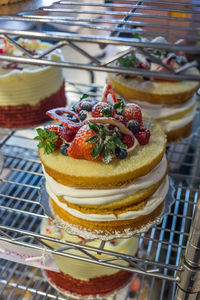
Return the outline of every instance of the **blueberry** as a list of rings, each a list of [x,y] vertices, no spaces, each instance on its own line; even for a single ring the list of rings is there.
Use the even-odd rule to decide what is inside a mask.
[[[70,119],[72,120],[70,121],[77,123],[80,121],[76,118],[74,117]]]
[[[134,120],[130,120],[127,125],[128,125],[128,128],[134,133],[135,133],[140,130],[140,126],[138,122]]]
[[[92,111],[93,104],[90,102],[83,102],[81,105],[81,109],[84,110],[88,111],[88,112]]]
[[[65,143],[66,144],[62,144],[60,148],[60,153],[66,156],[68,155],[67,152],[67,150],[69,146],[69,144]]]
[[[83,111],[79,111],[81,112],[77,115],[79,116],[81,121],[84,121],[86,119],[87,115],[87,113],[86,115]]]
[[[116,147],[115,152],[116,157],[120,159],[125,159],[127,156],[128,155],[127,150],[119,148],[120,147]]]

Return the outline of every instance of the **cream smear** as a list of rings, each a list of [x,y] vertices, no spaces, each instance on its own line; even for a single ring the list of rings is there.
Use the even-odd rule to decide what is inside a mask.
[[[57,205],[67,212],[75,217],[85,220],[99,222],[103,222],[121,220],[132,220],[144,215],[147,215],[154,211],[164,200],[169,188],[169,181],[168,176],[167,176],[163,183],[160,186],[154,194],[150,197],[148,202],[147,203],[141,210],[137,211],[128,211],[124,213],[118,214],[117,216],[113,214],[103,214],[105,215],[97,214],[85,214],[75,209],[69,208],[66,203],[61,203],[55,195],[49,190],[47,190],[47,191],[52,199],[54,200]]]
[[[46,187],[48,192],[56,196],[61,196],[67,201],[74,204],[81,205],[95,205],[93,206],[107,204],[124,198],[141,190],[149,187],[156,183],[163,177],[166,172],[167,168],[167,160],[165,155],[163,158],[159,164],[152,170],[146,175],[141,177],[137,178],[134,183],[129,184],[120,188],[108,189],[85,189],[81,188],[69,187],[62,185],[58,183],[51,177],[47,174],[43,167],[43,171],[45,175],[46,181]]]

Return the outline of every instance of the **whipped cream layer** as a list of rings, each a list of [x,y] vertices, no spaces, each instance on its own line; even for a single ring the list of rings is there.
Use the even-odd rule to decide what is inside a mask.
[[[6,61],[2,61],[4,62],[0,62],[0,105],[3,106],[13,105],[11,106],[27,104],[31,105],[35,105],[44,99],[50,96],[58,91],[62,85],[64,80],[63,73],[62,69],[57,67],[47,66],[39,66],[26,64],[22,64],[18,63],[17,68],[5,68]],[[45,43],[35,40],[20,40],[20,44],[27,49],[31,51],[36,51],[37,55],[43,53],[53,46],[51,44]],[[59,61],[62,60],[62,54],[60,49],[56,49],[50,54],[45,55],[45,60],[47,55],[49,60]],[[14,55],[19,57],[23,55],[21,51],[14,47],[7,49],[6,54]]]
[[[55,202],[58,206],[62,208],[62,209],[75,217],[85,220],[97,222],[103,222],[121,220],[132,220],[144,215],[147,215],[154,211],[163,201],[164,200],[169,188],[169,180],[167,175],[166,178],[156,191],[149,199],[147,203],[141,210],[135,211],[128,211],[117,215],[111,214],[110,213],[101,215],[102,214],[89,214],[83,213],[75,209],[71,208],[65,203],[60,202],[56,196],[49,190],[47,190],[50,196]]]
[[[62,185],[58,183],[51,177],[47,174],[43,167],[43,171],[45,175],[47,192],[52,195],[56,196],[60,196],[64,198],[68,202],[79,205],[101,205],[110,203],[114,201],[117,201],[137,192],[140,190],[147,188],[160,181],[166,172],[167,168],[167,160],[165,154],[160,163],[146,175],[141,177],[137,178],[134,183],[129,184],[120,188],[110,189],[85,189],[81,188],[69,187]]]
[[[108,275],[116,274],[119,270],[104,266],[75,259],[58,255],[54,255],[55,260],[57,265],[62,272],[67,274],[75,278],[82,280],[88,280],[92,278]],[[81,244],[95,248],[99,248],[102,241],[97,239],[90,241],[91,240],[86,240],[80,237],[68,234],[66,231],[61,228],[57,228],[51,221],[47,219],[42,222],[41,229],[41,234],[65,241]],[[127,239],[116,239],[110,242],[106,242],[104,249],[110,251],[121,253],[134,256],[136,254],[138,247],[138,239],[133,237]],[[87,257],[87,255],[77,249],[71,249],[65,252],[83,257]],[[52,241],[44,240],[46,243],[56,249],[63,247],[63,245]],[[99,255],[94,251],[89,251],[90,254],[100,259],[105,259],[111,256],[104,254]],[[127,266],[128,262],[120,260],[115,262],[120,265]]]

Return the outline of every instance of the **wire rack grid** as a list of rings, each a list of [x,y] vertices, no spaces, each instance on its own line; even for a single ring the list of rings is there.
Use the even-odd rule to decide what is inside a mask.
[[[136,68],[129,68],[116,66],[115,62],[119,58],[130,53],[135,49],[152,60],[157,59],[146,51],[147,48],[171,51],[184,51],[194,55],[200,52],[199,18],[200,10],[200,1],[187,2],[157,1],[109,1],[97,0],[93,2],[79,1],[59,1],[49,7],[42,7],[33,11],[21,12],[12,16],[4,16],[0,14],[0,37],[14,44],[28,55],[20,56],[8,54],[0,54],[0,60],[6,60],[12,62],[51,65],[74,69],[82,70],[120,73],[165,78],[195,80],[199,82],[200,78],[199,74],[183,73],[185,66],[175,71],[161,61],[158,57],[156,62],[166,68],[167,72],[160,72]],[[53,42],[52,46],[48,51],[38,55],[25,50],[17,41],[18,37],[33,38],[37,38]],[[83,58],[80,62],[68,60],[67,56],[62,61],[53,61],[47,54],[58,48],[63,48],[68,47],[68,52],[75,51]],[[165,37],[171,43],[153,43],[149,41],[158,36]],[[185,67],[197,66],[199,61],[193,60]],[[93,49],[94,45],[98,47],[98,51]],[[41,1],[42,5],[46,1]],[[19,29],[24,25],[24,29]],[[93,54],[98,52],[98,56]]]
[[[170,174],[174,181],[176,202],[173,206],[170,214],[165,217],[160,225],[154,226],[146,233],[137,234],[141,251],[140,256],[134,257],[104,250],[105,242],[98,249],[68,242],[62,242],[62,248],[55,252],[55,249],[48,248],[49,252],[108,266],[120,269],[124,268],[115,263],[116,258],[128,261],[133,266],[124,269],[141,274],[144,281],[148,279],[149,287],[149,300],[152,299],[155,287],[159,287],[160,299],[173,299],[179,278],[176,273],[180,270],[180,261],[181,255],[185,249],[191,223],[197,201],[200,176],[199,170],[200,162],[200,132],[197,131],[192,137],[177,144],[173,144],[168,147],[168,155],[171,165]],[[18,131],[2,130],[1,149],[4,159],[4,165],[0,180],[0,240],[31,248],[41,249],[45,247],[44,243],[45,237],[40,234],[40,223],[46,217],[39,202],[39,191],[43,175],[34,139],[35,129]],[[15,299],[18,292],[22,296],[28,294],[34,299],[65,299],[47,284],[38,269],[8,261],[2,259],[0,266],[0,295],[9,295],[8,299]],[[93,95],[98,94],[101,87],[93,85],[95,92],[91,91],[91,86],[67,84],[67,89],[74,99],[78,98],[85,92]],[[108,259],[96,260],[93,256],[93,252],[108,253]],[[71,255],[67,250],[79,248],[80,254]],[[86,257],[80,256],[83,251]],[[56,241],[53,237],[48,240]]]

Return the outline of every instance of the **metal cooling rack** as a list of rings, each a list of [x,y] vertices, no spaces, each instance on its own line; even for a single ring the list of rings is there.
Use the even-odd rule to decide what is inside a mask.
[[[59,1],[49,7],[44,7],[31,11],[21,12],[16,15],[10,16],[0,16],[0,37],[12,42],[22,49],[16,41],[18,37],[33,38],[37,38],[53,42],[53,46],[48,52],[52,51],[56,48],[60,48],[69,47],[68,52],[75,51],[84,59],[78,64],[75,58],[73,62],[66,58],[58,62],[53,61],[44,53],[40,55],[34,55],[28,51],[26,56],[22,57],[2,54],[0,56],[0,60],[4,60],[25,63],[51,65],[74,69],[82,70],[120,73],[165,78],[195,80],[200,81],[200,75],[183,74],[181,69],[175,71],[165,65],[167,72],[160,72],[150,71],[142,69],[119,67],[114,64],[117,58],[129,53],[136,49],[151,58],[145,49],[149,47],[151,48],[182,51],[195,55],[200,53],[200,37],[199,33],[200,11],[200,1],[193,1],[193,4],[185,2],[161,1],[109,1],[97,0],[88,2],[84,1]],[[162,36],[169,40],[171,44],[150,43],[149,38],[153,38],[157,36]],[[99,47],[99,56],[93,49],[94,44]],[[191,64],[198,65],[198,61],[193,60]],[[18,29],[20,24],[24,29]],[[160,58],[158,64],[162,64]],[[84,47],[87,43],[87,49]]]
[[[142,250],[139,257],[127,256],[105,250],[103,241],[99,249],[67,242],[61,242],[64,247],[56,251],[47,247],[46,251],[64,256],[68,256],[91,262],[141,274],[143,280],[148,280],[150,286],[149,295],[149,300],[157,288],[161,299],[174,299],[177,285],[182,267],[180,262],[181,256],[185,250],[191,224],[198,197],[198,192],[200,180],[200,132],[198,131],[191,137],[177,144],[173,144],[168,147],[168,155],[171,165],[170,174],[174,181],[176,201],[169,215],[165,217],[160,225],[154,226],[146,233],[138,234],[139,246]],[[35,142],[32,137],[36,134],[34,129],[18,131],[1,130],[1,148],[4,158],[4,165],[0,180],[0,240],[37,249],[43,249],[44,245],[43,240],[57,241],[53,238],[40,235],[40,222],[46,217],[40,204],[38,194],[43,176]],[[38,269],[3,260],[0,261],[0,294],[5,293],[8,299],[14,299],[18,293],[31,295],[32,299],[65,299],[47,284]],[[98,95],[101,87],[93,84],[91,89],[91,85],[75,85],[68,82],[66,88],[74,100],[79,99],[82,94],[86,92],[92,95]],[[91,254],[95,252],[108,254],[108,259],[95,261]],[[81,252],[88,253],[88,257],[82,258],[77,254],[73,255],[66,251],[75,248]],[[121,267],[115,262],[115,258],[128,261],[133,267]]]

